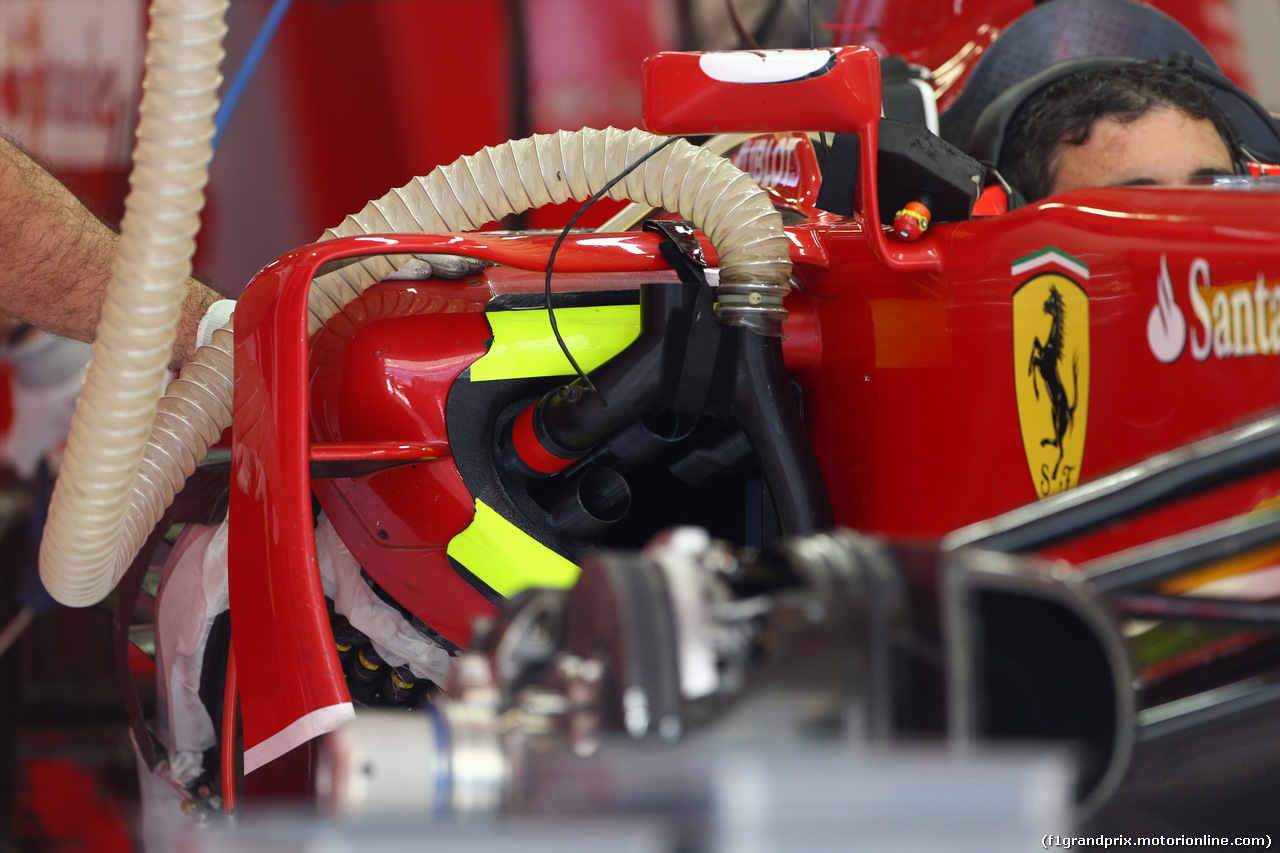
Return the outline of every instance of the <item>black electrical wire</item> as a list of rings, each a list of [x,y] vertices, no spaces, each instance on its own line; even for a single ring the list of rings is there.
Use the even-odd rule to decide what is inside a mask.
[[[736,0],[725,0],[727,9],[734,29],[739,39],[739,47],[743,49],[760,50],[764,49],[762,42],[766,41],[781,8],[784,0],[774,0],[760,17],[754,32],[748,30],[739,10]]]
[[[506,0],[508,68],[508,82],[510,94],[508,116],[509,126],[507,136],[512,139],[523,139],[533,134],[530,106],[532,102],[530,83],[531,75],[527,17],[524,0]],[[528,220],[528,210],[507,215],[499,227],[511,231],[525,230]]]
[[[735,0],[725,0],[728,13],[739,40],[739,46],[744,49],[761,50],[761,44],[747,28],[741,16]]]
[[[606,194],[619,182],[654,155],[681,138],[677,136],[672,136],[640,157],[621,171],[618,175],[608,182],[586,202],[580,208],[566,224],[555,242],[548,258],[545,281],[545,302],[551,327],[560,348],[585,386],[593,392],[598,391],[571,353],[559,330],[554,314],[552,303],[551,279],[555,257],[563,241],[568,235],[577,221],[589,208]]]

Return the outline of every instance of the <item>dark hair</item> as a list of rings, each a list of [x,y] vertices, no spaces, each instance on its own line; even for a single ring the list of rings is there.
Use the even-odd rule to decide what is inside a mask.
[[[1195,119],[1208,119],[1214,124],[1234,158],[1237,154],[1234,128],[1213,96],[1199,85],[1193,75],[1184,68],[1153,62],[1137,62],[1084,70],[1063,76],[1034,94],[1014,114],[1007,129],[998,169],[1011,185],[1021,191],[1029,202],[1049,195],[1056,180],[1059,142],[1081,146],[1087,141],[1095,121],[1104,117],[1127,123],[1137,119],[1156,107],[1175,107]]]

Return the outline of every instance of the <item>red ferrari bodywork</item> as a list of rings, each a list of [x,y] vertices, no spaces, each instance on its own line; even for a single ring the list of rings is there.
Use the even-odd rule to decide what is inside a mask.
[[[1212,189],[1085,189],[1000,215],[935,225],[916,243],[897,242],[877,225],[875,157],[863,156],[857,215],[846,218],[814,210],[805,191],[793,201],[806,218],[787,227],[795,275],[784,351],[789,371],[803,392],[804,419],[840,526],[928,540],[1207,435],[1270,407],[1280,395],[1280,239],[1270,194]],[[446,401],[459,376],[484,355],[493,336],[485,311],[499,298],[539,292],[553,238],[543,235],[400,235],[341,239],[300,249],[267,266],[246,291],[236,311],[236,393],[231,508],[231,598],[248,771],[321,731],[350,707],[316,570],[311,490],[367,573],[408,610],[450,642],[465,645],[474,620],[495,606],[451,566],[446,547],[473,519],[474,499],[454,462]],[[651,69],[650,98],[689,94],[694,114],[654,107],[658,130],[693,133],[692,120],[707,120],[702,130],[775,131],[802,128],[857,132],[872,152],[879,113],[877,60],[869,50],[839,50],[845,99],[833,109],[831,79],[796,83],[780,97],[697,77],[695,57],[675,56]],[[305,305],[309,282],[325,263],[374,252],[467,254],[500,265],[470,280],[377,284],[308,342]],[[570,236],[558,253],[554,289],[561,292],[632,291],[640,281],[672,279],[654,233]],[[1139,528],[1105,531],[1071,553],[1075,558],[1250,510],[1280,492],[1280,481],[1270,475],[1158,513]]]

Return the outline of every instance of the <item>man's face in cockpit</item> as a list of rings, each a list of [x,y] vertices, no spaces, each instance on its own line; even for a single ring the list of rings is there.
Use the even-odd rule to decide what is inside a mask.
[[[1127,123],[1105,116],[1094,123],[1085,142],[1079,145],[1059,143],[1056,154],[1057,166],[1054,193],[1080,188],[1106,186],[1185,185],[1197,177],[1233,174],[1232,160],[1226,144],[1212,122],[1206,119],[1197,119],[1174,107],[1160,106]]]

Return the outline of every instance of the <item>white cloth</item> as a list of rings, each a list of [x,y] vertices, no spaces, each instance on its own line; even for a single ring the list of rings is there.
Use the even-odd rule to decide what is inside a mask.
[[[169,768],[172,778],[185,786],[202,773],[203,752],[217,743],[217,730],[198,692],[209,633],[215,618],[229,607],[228,576],[228,525],[225,521],[216,527],[188,524],[167,561],[158,601],[156,636],[160,717],[158,734],[169,753]]]
[[[216,727],[198,693],[209,632],[216,617],[229,608],[228,577],[228,525],[225,521],[215,528],[189,524],[167,560],[158,602],[157,625],[157,658],[160,717],[157,734],[169,753],[169,773],[179,784],[188,784],[202,773],[202,753],[217,742]],[[345,615],[353,627],[367,635],[378,654],[391,666],[408,666],[415,675],[443,685],[453,664],[449,652],[418,632],[395,608],[380,600],[366,584],[357,563],[323,514],[314,537],[324,593],[333,599],[338,613]]]
[[[452,666],[452,659],[447,651],[416,630],[395,608],[379,599],[363,579],[359,565],[341,540],[327,517],[321,514],[315,533],[317,555],[323,589],[334,601],[336,611],[345,616],[353,627],[368,636],[376,652],[391,666],[408,666],[415,676],[429,679],[437,684],[444,684]]]

